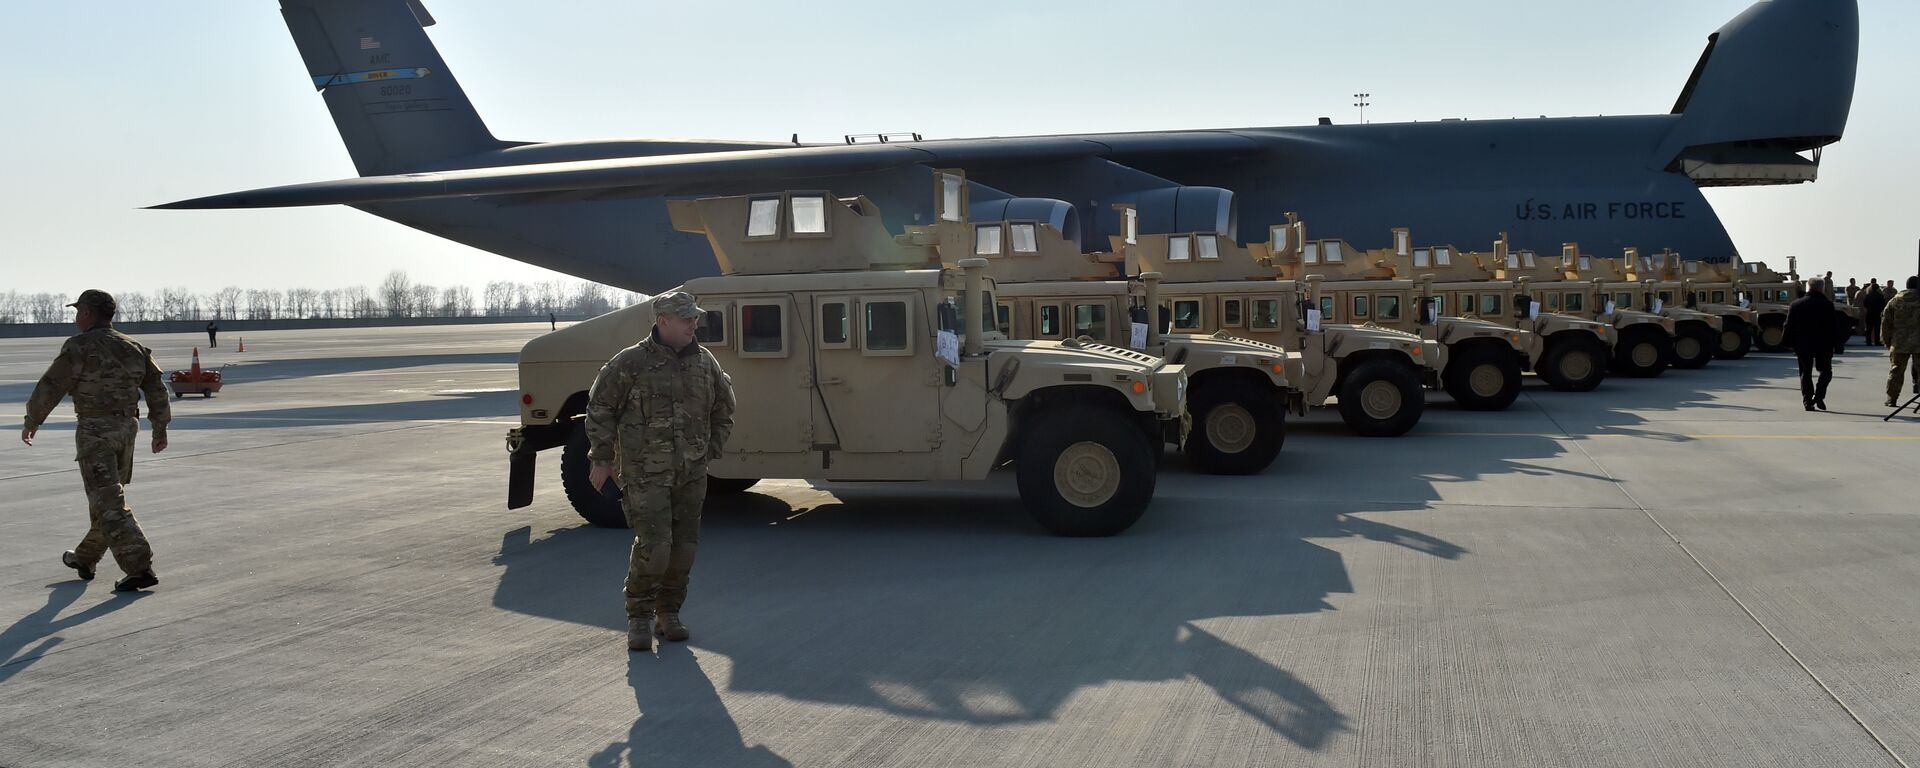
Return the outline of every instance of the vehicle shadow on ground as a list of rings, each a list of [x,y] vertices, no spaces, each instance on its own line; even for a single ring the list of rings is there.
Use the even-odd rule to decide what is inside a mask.
[[[233,410],[214,413],[195,413],[186,408],[174,409],[175,424],[191,428],[224,429],[253,429],[310,426],[317,424],[365,424],[431,420],[497,419],[513,421],[519,417],[515,391],[432,393],[425,398],[379,403],[250,410]]]
[[[148,592],[117,593],[105,601],[65,617],[59,617],[60,612],[73,604],[86,592],[87,582],[73,580],[48,584],[49,591],[46,605],[19,619],[0,633],[0,684],[28,668],[63,641],[58,633],[131,605]]]
[[[370,372],[445,365],[495,365],[508,368],[517,365],[519,353],[507,352],[350,357],[329,357],[272,359],[259,361],[243,360],[228,361],[226,365],[216,367],[230,383],[256,382],[318,376]],[[169,371],[183,366],[169,367],[163,362],[161,367]]]
[[[686,619],[696,632],[689,654],[716,653],[733,661],[729,690],[878,710],[905,717],[995,725],[1046,722],[1076,693],[1116,682],[1198,680],[1246,715],[1303,748],[1320,749],[1347,727],[1347,716],[1288,668],[1285,657],[1207,623],[1225,617],[1267,617],[1335,610],[1329,596],[1353,592],[1342,557],[1312,539],[1355,537],[1399,545],[1428,556],[1457,560],[1466,550],[1433,536],[1343,513],[1350,506],[1223,499],[1184,515],[1152,514],[1124,535],[1099,540],[1048,536],[1006,495],[955,493],[933,498],[893,486],[837,487],[819,503],[801,503],[750,493],[710,501]],[[630,539],[628,533],[581,526],[536,538],[524,527],[508,534],[496,563],[503,568],[493,604],[508,610],[612,629],[625,629],[619,601],[607,590],[578,590],[569,585],[621,583]],[[670,666],[686,646],[674,644],[629,671],[643,715],[632,733],[631,751],[671,763],[667,754],[740,743],[737,728],[706,695],[704,675]],[[689,732],[649,724],[647,682],[691,687],[692,709],[707,712]]]

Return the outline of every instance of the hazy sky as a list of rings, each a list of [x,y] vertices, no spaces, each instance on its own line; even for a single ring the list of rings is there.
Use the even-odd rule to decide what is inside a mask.
[[[1353,122],[1353,92],[1373,93],[1369,121],[1667,112],[1711,32],[1749,5],[1747,0],[1315,2],[1248,0],[909,3],[848,0],[832,3],[495,2],[426,0],[440,22],[429,33],[497,137],[514,140],[670,137],[832,141],[847,133],[910,131],[940,137],[1309,124],[1322,115]],[[240,211],[145,211],[141,206],[239,189],[353,176],[353,168],[271,0],[199,0],[176,3],[17,3],[8,8],[9,39],[0,53],[4,174],[0,192],[0,290],[75,292],[90,285],[122,289],[373,285],[394,267],[435,285],[547,279],[556,275],[341,207]],[[1912,274],[1920,231],[1911,190],[1920,168],[1910,137],[1920,124],[1920,1],[1863,0],[1859,85],[1846,138],[1826,152],[1819,183],[1708,193],[1747,259],[1802,257],[1803,271],[1884,277]]]

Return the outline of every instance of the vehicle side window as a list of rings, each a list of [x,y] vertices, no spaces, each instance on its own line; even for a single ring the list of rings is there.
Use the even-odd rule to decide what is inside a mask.
[[[1061,306],[1053,304],[1045,304],[1038,307],[1039,320],[1038,327],[1038,335],[1043,338],[1058,338],[1063,336],[1063,319],[1061,315]]]
[[[1658,294],[1658,298],[1663,304],[1670,305],[1674,303],[1673,298],[1673,292],[1669,291],[1660,291]]]
[[[849,303],[842,298],[824,301],[820,306],[820,342],[822,347],[843,349],[851,347],[852,325],[849,309]]]
[[[1401,297],[1397,295],[1381,295],[1376,298],[1376,309],[1378,318],[1384,320],[1400,320],[1400,311]]]
[[[722,308],[708,309],[704,314],[700,324],[696,330],[696,340],[703,345],[711,347],[724,347],[728,345],[727,326],[727,311]]]
[[[1712,292],[1711,299],[1711,303],[1725,303],[1727,294],[1722,290],[1717,290]]]
[[[781,200],[777,198],[753,199],[749,205],[749,217],[747,233],[748,238],[761,238],[776,237],[779,233]]]
[[[1483,317],[1497,317],[1501,315],[1503,303],[1502,298],[1499,294],[1481,294],[1480,300],[1479,314]]]
[[[1561,309],[1562,298],[1560,293],[1547,293],[1545,296],[1548,311],[1557,311]]]
[[[1567,292],[1564,299],[1565,309],[1570,312],[1579,312],[1584,310],[1584,294],[1576,292]]]
[[[1280,308],[1281,302],[1277,299],[1254,299],[1252,305],[1251,329],[1275,329],[1279,327]]]
[[[899,352],[910,351],[907,303],[903,301],[868,301],[863,304],[864,312],[863,334],[864,350],[871,352]]]
[[[1074,308],[1074,337],[1085,336],[1101,342],[1108,341],[1107,308],[1106,304],[1076,304]]]
[[[1320,300],[1321,317],[1323,322],[1336,322],[1335,317],[1335,299],[1330,296],[1323,296]]]
[[[1011,320],[1012,312],[1012,305],[1005,303],[1000,303],[996,305],[996,315],[999,330],[1009,335],[1013,334],[1013,329]]]
[[[1442,294],[1433,296],[1434,306],[1434,317],[1440,317],[1447,316],[1446,309],[1446,296]]]
[[[1236,298],[1222,300],[1222,327],[1241,327],[1244,322],[1244,305],[1243,300]]]
[[[740,306],[741,326],[741,351],[743,355],[778,356],[784,355],[786,351],[782,306],[777,304],[757,304],[747,303]]]
[[[795,195],[790,200],[791,213],[790,232],[794,234],[827,234],[827,221],[826,198],[820,195]]]
[[[1622,292],[1615,295],[1615,304],[1617,309],[1631,309],[1633,306],[1633,294],[1629,292]]]
[[[1370,308],[1369,297],[1364,295],[1357,295],[1352,297],[1351,301],[1352,317],[1357,319],[1370,317]]]
[[[1173,302],[1174,321],[1173,326],[1176,330],[1196,330],[1202,328],[1203,324],[1202,313],[1202,302],[1197,299],[1178,299]]]

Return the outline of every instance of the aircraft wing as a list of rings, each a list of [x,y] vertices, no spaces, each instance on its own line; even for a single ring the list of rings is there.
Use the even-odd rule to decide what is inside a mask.
[[[724,194],[747,188],[764,189],[797,180],[820,179],[920,165],[965,167],[978,164],[1035,163],[1093,156],[1120,161],[1129,155],[1152,156],[1164,153],[1226,153],[1258,151],[1258,143],[1232,131],[1191,131],[1172,133],[974,139],[870,144],[809,146],[482,167],[371,176],[273,187],[210,196],[152,206],[158,209],[261,208],[364,204],[446,198],[573,193],[636,196],[691,193]]]

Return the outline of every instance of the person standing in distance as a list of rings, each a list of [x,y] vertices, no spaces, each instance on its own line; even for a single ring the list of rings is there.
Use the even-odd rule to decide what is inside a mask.
[[[1833,341],[1839,330],[1839,313],[1833,302],[1830,285],[1814,279],[1807,294],[1790,305],[1784,330],[1789,344],[1795,351],[1798,361],[1804,409],[1808,411],[1826,410],[1824,398],[1832,377],[1831,363],[1835,347]],[[1817,386],[1812,375],[1816,368],[1819,374]]]
[[[54,406],[71,394],[77,419],[75,434],[77,460],[88,501],[91,528],[76,548],[62,553],[62,563],[77,571],[82,580],[93,580],[97,563],[109,550],[126,576],[115,584],[114,591],[139,591],[160,583],[152,568],[152,549],[125,502],[124,485],[130,482],[138,425],[138,401],[144,393],[153,432],[151,447],[156,454],[166,450],[170,407],[162,375],[149,349],[111,327],[117,304],[107,292],[87,289],[74,304],[79,333],[69,338],[30,396],[21,438],[28,446]]]
[[[732,427],[735,402],[731,382],[713,354],[697,343],[696,332],[704,312],[691,294],[676,291],[660,295],[651,302],[657,317],[649,338],[616,354],[601,370],[590,390],[585,422],[591,463],[590,484],[600,490],[610,479],[620,484],[624,514],[634,534],[625,589],[629,650],[650,652],[655,634],[670,641],[686,641],[691,633],[680,618],[697,549],[701,513],[706,493],[708,462],[719,458]]]
[[[217,348],[218,317],[216,316],[209,321],[206,327],[206,332],[208,336],[210,348]]]
[[[1879,334],[1883,312],[1888,300],[1877,279],[1873,279],[1860,297],[1859,305],[1862,309],[1864,327],[1862,331],[1868,346],[1881,345],[1884,341]]]
[[[1887,407],[1897,407],[1897,403],[1909,365],[1916,354],[1920,354],[1920,275],[1907,279],[1906,288],[1885,306],[1879,331],[1880,337],[1887,348],[1891,364],[1887,387]],[[1920,395],[1920,367],[1914,367],[1915,393]]]

